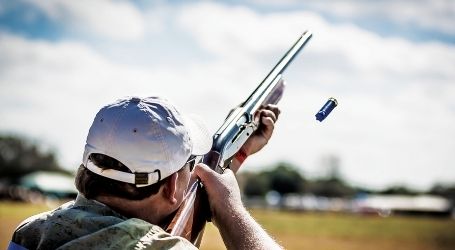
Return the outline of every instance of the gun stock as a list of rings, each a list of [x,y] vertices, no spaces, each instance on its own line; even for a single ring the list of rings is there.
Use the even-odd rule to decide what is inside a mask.
[[[283,94],[285,84],[282,78],[283,72],[309,40],[312,36],[311,32],[305,31],[258,86],[242,104],[232,111],[213,137],[213,145],[211,151],[203,157],[203,162],[217,172],[222,173],[224,163],[234,156],[234,155],[257,128],[254,122],[254,115],[258,109],[268,104],[274,104],[278,103]],[[186,238],[199,248],[206,222],[209,221],[211,216],[207,196],[202,184],[199,180],[192,180],[188,193],[184,201],[175,214],[172,220],[166,229],[166,232]]]

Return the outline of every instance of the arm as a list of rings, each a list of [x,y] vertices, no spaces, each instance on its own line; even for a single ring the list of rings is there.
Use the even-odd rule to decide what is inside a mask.
[[[217,191],[210,190],[209,193],[212,193],[207,202],[207,198],[203,198],[197,193],[197,189],[190,188],[190,190],[184,204],[170,223],[165,229],[173,235],[178,235],[183,236],[188,239],[197,246],[199,246],[201,237],[200,231],[205,224],[205,220],[209,218],[210,211],[208,206],[202,216],[194,217],[189,211],[198,211],[202,208],[200,206],[192,208],[186,204],[201,204],[201,198],[205,201],[205,205],[209,205],[213,216],[213,203],[214,197],[225,197],[225,193],[217,194]],[[257,111],[254,115],[254,122],[258,128],[254,132],[244,143],[238,152],[233,156],[232,161],[229,166],[231,174],[236,173],[246,157],[259,151],[267,144],[273,132],[275,123],[279,115],[280,111],[276,105],[269,105]],[[239,225],[236,224],[232,227],[220,227],[220,231],[222,235],[229,235],[223,232],[224,228],[228,231],[237,232],[235,228],[241,225],[256,225],[255,232],[263,232],[266,236],[267,235],[248,213],[244,208],[239,197],[239,203],[243,209],[235,209],[227,215],[240,218],[236,221]],[[195,180],[199,178],[207,189],[213,189],[212,185],[217,186],[216,184],[206,184],[203,178],[197,174],[192,178]],[[234,176],[235,185],[237,189],[238,196],[240,197],[240,192]],[[234,239],[230,236],[224,239],[227,246],[229,245],[226,239]],[[185,223],[180,222],[181,217],[186,219]],[[217,168],[222,171],[218,173],[223,173],[223,168]],[[191,187],[200,187],[197,185],[191,185]],[[201,228],[200,217],[203,223]],[[220,206],[224,208],[225,204]],[[225,216],[220,217],[225,219]],[[212,170],[215,174],[217,172]],[[257,233],[253,235],[258,235]]]
[[[282,249],[262,228],[251,216],[242,204],[238,184],[233,173],[230,169],[226,169],[225,173],[219,174],[214,171],[204,164],[199,164],[195,169],[195,174],[199,177],[206,187],[207,192],[213,217],[212,218],[214,223],[218,228],[225,244],[228,249]]]
[[[252,217],[244,207],[241,200],[239,187],[234,175],[246,157],[259,151],[267,144],[271,137],[273,132],[275,123],[279,115],[280,111],[276,105],[269,105],[259,111],[255,118],[255,122],[259,124],[258,128],[252,136],[242,145],[240,156],[237,154],[230,165],[230,169],[226,169],[223,174],[219,174],[202,163],[195,169],[195,173],[201,180],[206,187],[209,198],[213,221],[218,228],[225,244],[228,249],[282,249],[262,228]]]

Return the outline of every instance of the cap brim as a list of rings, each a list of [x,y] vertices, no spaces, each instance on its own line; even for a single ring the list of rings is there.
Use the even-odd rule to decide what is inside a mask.
[[[191,114],[184,117],[186,125],[191,139],[193,144],[192,155],[203,155],[209,152],[212,146],[213,140],[212,136],[209,132],[203,121],[200,117]]]

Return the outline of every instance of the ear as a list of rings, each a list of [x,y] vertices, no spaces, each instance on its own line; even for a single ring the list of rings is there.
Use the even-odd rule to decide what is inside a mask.
[[[172,175],[168,177],[166,182],[163,186],[163,196],[173,205],[177,203],[176,195],[177,187],[178,172],[174,173]]]

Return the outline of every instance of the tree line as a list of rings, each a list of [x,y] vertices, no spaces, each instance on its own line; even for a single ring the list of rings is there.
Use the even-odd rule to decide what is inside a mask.
[[[439,195],[455,201],[455,183],[451,184],[436,184],[429,190],[425,192],[420,192],[412,190],[404,186],[397,186],[389,187],[383,190],[370,190],[359,187],[354,187],[350,185],[339,175],[338,171],[333,171],[325,177],[316,179],[305,178],[299,170],[300,168],[289,163],[281,162],[269,169],[258,172],[243,172],[238,174],[238,180],[244,194],[248,197],[263,197],[270,191],[276,191],[282,195],[291,194],[302,194],[309,193],[317,196],[332,197],[353,197],[360,193],[395,194],[400,194],[413,195],[425,193]],[[0,181],[6,181],[13,184],[21,177],[27,174],[37,171],[50,171],[64,173],[70,173],[58,163],[55,152],[40,149],[37,143],[23,137],[15,135],[0,135]]]
[[[455,183],[449,184],[436,184],[427,191],[419,191],[413,190],[405,186],[393,186],[380,190],[373,190],[360,187],[355,187],[349,184],[338,175],[329,175],[325,177],[313,179],[307,179],[299,170],[300,168],[291,164],[282,162],[269,169],[258,172],[244,172],[238,174],[239,183],[246,197],[264,197],[269,191],[273,191],[277,192],[281,195],[294,194],[311,194],[317,196],[332,198],[337,197],[348,198],[352,198],[360,194],[406,195],[415,195],[426,194],[442,196],[451,200],[455,203]]]
[[[244,195],[251,197],[265,196],[270,191],[275,191],[282,195],[291,194],[299,194],[310,193],[317,196],[332,197],[353,197],[359,190],[350,186],[337,176],[330,176],[326,178],[316,179],[307,179],[299,172],[299,168],[291,164],[281,162],[269,170],[265,170],[258,172],[245,172],[239,174],[239,181],[243,189]]]
[[[40,149],[37,143],[23,137],[14,135],[0,135],[0,179],[6,179],[10,182],[14,183],[21,177],[27,174],[37,171],[49,171],[65,173],[69,172],[61,167],[56,159],[55,151],[47,151]]]

